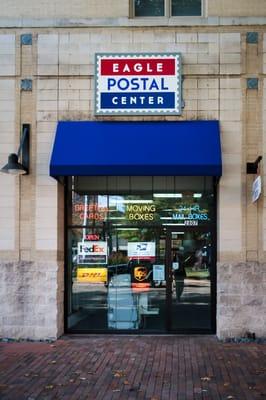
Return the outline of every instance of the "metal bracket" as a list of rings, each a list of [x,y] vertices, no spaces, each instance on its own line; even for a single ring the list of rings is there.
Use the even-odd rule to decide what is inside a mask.
[[[249,174],[257,174],[258,166],[261,160],[262,160],[262,156],[260,156],[254,161],[256,162],[248,162],[246,166],[246,173]]]

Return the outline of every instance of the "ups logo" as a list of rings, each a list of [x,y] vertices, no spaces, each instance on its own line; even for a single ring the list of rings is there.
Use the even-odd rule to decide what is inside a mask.
[[[137,281],[141,282],[143,281],[147,278],[148,274],[148,269],[144,266],[138,266],[140,267],[135,267],[134,270],[134,277]]]

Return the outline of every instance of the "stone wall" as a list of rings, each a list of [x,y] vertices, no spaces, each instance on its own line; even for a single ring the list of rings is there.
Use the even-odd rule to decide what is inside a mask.
[[[255,333],[256,337],[266,337],[266,321],[265,317],[266,303],[266,264],[256,263],[218,263],[217,270],[217,334],[219,338],[223,339],[231,337],[242,337],[246,336],[247,332],[251,333]]]
[[[265,4],[264,0],[256,0],[252,1],[246,0],[240,0],[232,2],[231,0],[208,0],[208,16],[219,16],[223,17],[234,16],[241,16],[239,17],[247,16],[251,17],[258,16],[266,16],[266,11]]]
[[[51,262],[12,262],[6,263],[0,262],[0,280],[3,284],[0,285],[0,337],[9,338],[13,338],[53,340],[63,333],[63,287],[62,283],[63,273],[63,264],[59,265]]]
[[[39,1],[25,0],[1,0],[1,6],[0,17],[13,18],[32,18],[36,19],[55,18],[69,18],[73,19],[78,18],[103,18],[122,17],[120,16],[128,17],[129,11],[129,0],[43,0]]]
[[[130,15],[130,10],[134,0],[43,0],[39,1],[25,0],[1,0],[0,18],[33,19],[65,18],[74,19],[97,18],[128,18]],[[204,16],[217,17],[252,17],[257,16],[259,17],[266,16],[265,4],[264,0],[238,0],[234,2],[227,0],[202,0],[203,4]]]

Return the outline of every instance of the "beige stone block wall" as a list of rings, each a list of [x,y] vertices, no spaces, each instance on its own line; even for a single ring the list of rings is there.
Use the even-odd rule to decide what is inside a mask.
[[[183,88],[183,98],[185,102],[185,107],[182,114],[182,119],[218,119],[219,95],[219,80],[216,78],[191,78],[189,77],[184,79]]]
[[[262,49],[263,53],[263,73],[266,74],[266,35],[264,32],[263,37],[263,43],[262,48],[263,50]]]
[[[18,145],[18,140],[16,132],[16,83],[15,79],[10,77],[15,75],[16,66],[15,61],[15,34],[0,34],[0,163],[1,167],[7,163],[8,155],[17,151]],[[19,212],[17,199],[19,183],[19,178],[11,177],[0,174],[0,250],[5,252],[7,258],[15,259],[16,257],[13,252],[16,250],[17,236],[16,222]]]
[[[0,251],[8,252],[15,251],[16,247],[16,238],[17,234],[16,225],[17,216],[16,203],[17,185],[16,178],[12,177],[10,178],[7,176],[1,176],[0,181],[1,192],[0,205]],[[5,161],[1,162],[1,166],[7,162],[7,155],[5,154]],[[1,161],[4,158],[4,157],[1,157]],[[11,253],[10,255],[11,259],[12,257]]]
[[[241,74],[241,56],[240,33],[221,33],[220,36],[220,74],[230,75],[231,74]]]
[[[223,175],[219,185],[218,208],[218,253],[220,259],[238,260],[243,249],[242,234],[243,225],[242,224],[242,209],[241,205],[242,201],[241,167],[242,161],[242,123],[241,119],[242,103],[242,97],[241,82],[240,78],[228,78],[220,78],[220,114],[219,116],[221,128],[221,137],[223,161]]]
[[[0,18],[34,18],[38,19],[61,18],[77,19],[92,18],[128,18],[130,15],[130,9],[134,0],[39,0],[37,3],[30,0],[2,0],[1,5]],[[203,0],[204,15],[212,17],[252,17],[257,16],[259,17],[266,16],[265,4],[264,0],[254,0],[251,2],[248,0],[238,0],[234,2],[227,0]]]
[[[17,18],[72,18],[70,19],[79,18],[98,18],[127,17],[129,13],[129,4],[128,0],[41,0],[37,1],[27,0],[1,0],[1,6],[0,17]]]
[[[35,224],[36,230],[35,234],[36,240],[36,250],[57,251],[57,239],[58,235],[57,222],[58,205],[57,200],[57,182],[53,179],[49,177],[49,167],[51,151],[58,117],[58,113],[57,109],[58,105],[58,79],[44,79],[37,82],[37,148],[36,167],[36,215]]]
[[[37,66],[38,64],[37,73],[39,75],[58,75],[58,60],[59,56],[58,51],[58,34],[50,33],[52,34],[48,34],[42,35],[43,34],[38,35],[38,51]]]
[[[16,72],[15,51],[16,50],[15,45],[15,35],[13,34],[1,34],[0,37],[0,76],[14,76]]]
[[[266,16],[266,9],[264,0],[252,0],[254,1],[246,0],[238,0],[233,2],[230,0],[208,0],[208,16],[222,16],[226,17],[233,16],[231,17],[241,16],[239,17],[246,16],[251,16],[249,17],[258,16]]]
[[[69,75],[73,76],[94,75],[94,56],[96,52],[182,52],[183,72],[186,75],[195,75],[240,74],[241,70],[240,43],[240,33],[187,33],[179,32],[173,29],[157,28],[156,31],[152,29],[130,29],[126,28],[110,29],[96,28],[85,33],[52,34],[38,34],[38,75]]]

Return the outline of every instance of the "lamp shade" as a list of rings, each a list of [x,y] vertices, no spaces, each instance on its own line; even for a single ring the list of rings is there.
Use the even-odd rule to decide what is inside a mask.
[[[3,173],[15,175],[18,175],[27,174],[27,170],[23,166],[22,164],[18,162],[18,158],[17,154],[13,153],[11,153],[8,157],[8,162],[0,171]]]

